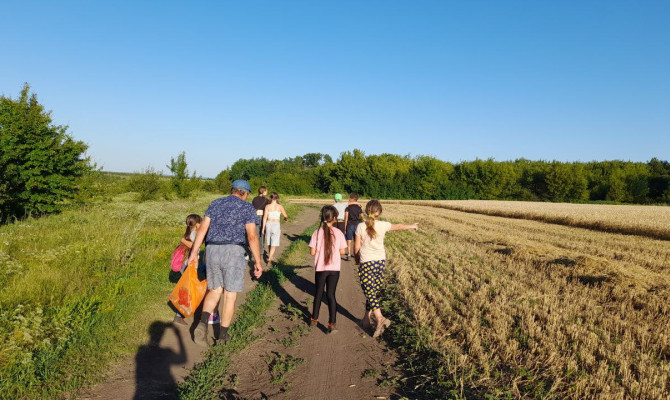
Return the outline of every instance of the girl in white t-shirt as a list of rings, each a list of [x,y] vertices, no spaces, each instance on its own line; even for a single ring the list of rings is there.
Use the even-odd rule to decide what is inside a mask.
[[[373,336],[375,338],[379,337],[390,324],[390,320],[382,315],[379,302],[377,297],[384,281],[384,274],[386,255],[384,244],[384,239],[386,232],[390,231],[412,229],[417,230],[418,223],[407,225],[395,225],[385,221],[377,220],[382,212],[381,203],[377,200],[372,200],[367,203],[365,210],[367,217],[365,222],[358,225],[355,237],[354,249],[356,254],[360,254],[360,260],[359,273],[360,283],[366,298],[366,312],[361,322],[364,329],[370,328],[373,313],[377,324]]]
[[[325,287],[328,300],[329,315],[328,333],[335,333],[336,313],[337,306],[335,294],[341,267],[341,255],[344,255],[347,247],[345,236],[340,230],[332,227],[337,222],[338,212],[335,207],[329,205],[321,208],[321,220],[319,228],[313,233],[309,245],[311,255],[315,256],[315,295],[310,326],[316,326],[318,322],[319,311],[323,294]]]

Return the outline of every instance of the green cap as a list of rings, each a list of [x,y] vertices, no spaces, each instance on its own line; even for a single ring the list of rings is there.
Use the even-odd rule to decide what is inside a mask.
[[[341,201],[342,199],[342,195],[340,193],[336,193],[334,197],[335,201]]]

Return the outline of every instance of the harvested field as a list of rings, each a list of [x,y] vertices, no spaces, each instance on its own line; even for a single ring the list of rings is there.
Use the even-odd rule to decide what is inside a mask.
[[[443,364],[457,382],[463,382],[467,398],[533,398],[666,399],[670,394],[670,242],[646,237],[615,234],[522,219],[514,219],[452,210],[432,205],[385,204],[384,217],[398,223],[420,222],[420,231],[389,235],[387,239],[391,271],[399,282],[404,299],[412,308],[418,326],[429,331],[431,346],[443,355]],[[618,214],[608,206],[587,206],[606,209],[613,225],[634,224],[633,212],[624,207]],[[659,221],[668,215],[664,208],[644,207],[640,226],[653,226],[651,214],[645,214],[649,208],[659,211]],[[546,215],[560,215],[554,205],[541,203],[531,210],[539,216],[547,205]],[[483,213],[482,202],[472,207]],[[577,216],[588,221],[588,213]]]
[[[670,240],[670,207],[660,206],[614,205],[586,204],[552,203],[509,201],[466,200],[446,200],[444,201],[389,201],[385,203],[394,203],[420,205],[488,215],[522,219],[526,219],[617,233],[638,235],[661,239]]]

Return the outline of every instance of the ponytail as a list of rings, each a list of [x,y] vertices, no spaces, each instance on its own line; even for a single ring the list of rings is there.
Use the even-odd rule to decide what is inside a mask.
[[[326,266],[332,262],[333,253],[333,249],[334,233],[331,227],[328,226],[328,223],[336,219],[338,215],[338,211],[335,207],[328,205],[330,206],[324,206],[321,210],[321,219],[320,224],[318,229],[323,229],[324,247],[324,255],[323,259]]]
[[[376,239],[376,232],[374,228],[375,220],[382,212],[382,208],[381,203],[377,200],[370,200],[366,205],[365,209],[367,216],[365,221],[366,227],[366,232],[372,239]]]
[[[195,227],[197,224],[201,223],[202,219],[200,215],[196,214],[191,214],[187,216],[186,221],[186,230],[184,235],[183,238],[190,241],[190,236],[192,231]]]
[[[323,234],[324,240],[324,261],[326,265],[330,264],[332,260],[333,252],[333,235],[332,228],[327,225],[326,223],[322,223]]]

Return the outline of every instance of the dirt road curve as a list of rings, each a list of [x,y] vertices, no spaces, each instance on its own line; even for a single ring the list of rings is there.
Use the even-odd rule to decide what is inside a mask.
[[[305,253],[304,264],[298,267],[296,277],[283,285],[279,292],[277,306],[270,313],[271,323],[255,333],[262,337],[234,358],[230,372],[231,384],[222,395],[231,399],[342,399],[361,399],[390,398],[391,388],[378,385],[385,377],[394,375],[391,367],[396,356],[359,328],[357,323],[364,311],[364,298],[356,280],[356,268],[353,263],[344,261],[337,292],[338,304],[338,333],[327,335],[322,324],[314,329],[305,329],[305,320],[310,314],[314,288],[314,275],[311,258]],[[145,344],[139,348],[137,354],[111,368],[107,378],[100,384],[79,394],[81,399],[142,399],[175,398],[175,387],[188,373],[188,369],[203,358],[204,348],[193,343],[192,336],[193,326],[173,326],[171,314],[165,313],[162,320],[155,321],[142,332],[150,331]],[[294,220],[282,226],[281,252],[308,227],[318,220],[318,210],[306,207]],[[271,373],[271,361],[285,355],[303,359],[295,371],[286,374],[280,382]],[[245,301],[246,295],[255,285],[248,275],[243,294],[238,297],[237,307]],[[291,303],[293,309],[299,309],[302,315],[289,318],[284,307]],[[324,298],[319,318],[327,322],[327,304]]]

